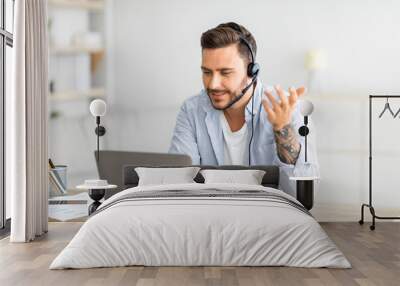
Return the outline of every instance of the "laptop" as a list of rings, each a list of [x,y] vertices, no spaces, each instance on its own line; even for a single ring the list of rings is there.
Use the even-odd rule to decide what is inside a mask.
[[[131,164],[150,167],[153,166],[187,166],[192,164],[190,156],[181,154],[158,153],[146,152],[115,151],[108,150],[101,150],[99,153],[99,163],[96,159],[97,155],[97,151],[94,151],[95,159],[99,176],[99,178],[107,180],[109,184],[114,184],[119,186],[115,189],[107,191],[105,197],[106,199],[118,192],[122,191],[123,181],[123,166]]]

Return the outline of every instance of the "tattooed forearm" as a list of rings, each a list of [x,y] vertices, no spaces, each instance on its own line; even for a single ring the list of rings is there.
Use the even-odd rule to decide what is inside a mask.
[[[300,151],[301,144],[298,141],[292,126],[288,124],[278,131],[274,131],[275,138],[277,149],[278,156],[283,163],[290,164],[295,164],[298,158]]]

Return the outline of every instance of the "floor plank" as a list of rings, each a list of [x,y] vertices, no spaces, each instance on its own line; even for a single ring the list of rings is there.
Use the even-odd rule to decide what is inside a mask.
[[[231,286],[298,285],[312,286],[317,285],[340,285],[383,286],[400,285],[400,224],[395,222],[379,222],[375,231],[370,231],[368,224],[361,226],[356,223],[320,223],[330,237],[344,253],[352,264],[353,269],[314,269],[287,267],[145,267],[141,266],[76,270],[64,270],[50,271],[48,267],[57,254],[62,250],[80,228],[83,222],[71,222],[65,223],[51,222],[49,226],[49,233],[29,244],[19,243],[10,244],[8,238],[0,240],[0,286],[11,285],[105,285],[168,286],[193,285],[204,286],[227,285]]]

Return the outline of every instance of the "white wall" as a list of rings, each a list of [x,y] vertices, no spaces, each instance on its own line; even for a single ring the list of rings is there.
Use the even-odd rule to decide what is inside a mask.
[[[400,35],[396,28],[400,23],[396,13],[400,7],[397,1],[248,1],[246,6],[242,1],[160,1],[152,0],[144,2],[138,1],[119,0],[114,2],[114,15],[116,74],[118,81],[116,89],[119,99],[135,97],[135,104],[153,104],[155,100],[159,105],[178,104],[190,94],[196,93],[201,83],[199,79],[200,48],[199,41],[201,33],[221,22],[233,20],[243,24],[255,35],[259,47],[258,60],[262,67],[261,77],[268,83],[280,83],[284,85],[300,84],[305,82],[305,72],[303,66],[304,53],[311,48],[321,48],[325,50],[329,61],[329,67],[325,75],[325,90],[337,92],[393,92],[400,84],[396,76],[400,75],[400,69],[393,61],[397,60],[400,43]],[[133,95],[133,82],[137,92],[144,95]]]
[[[112,36],[109,40],[113,43],[109,76],[113,88],[108,91],[113,103],[107,118],[108,129],[106,147],[110,149],[167,152],[177,112],[181,103],[201,89],[200,58],[200,34],[222,22],[235,21],[244,25],[254,34],[258,44],[257,60],[262,67],[261,78],[264,84],[280,84],[285,87],[306,84],[306,72],[304,68],[304,56],[308,50],[318,48],[325,51],[327,59],[327,69],[320,74],[321,93],[315,95],[316,110],[313,116],[318,135],[318,150],[321,168],[321,179],[316,196],[315,212],[321,220],[358,220],[360,202],[367,202],[368,188],[368,94],[400,94],[400,32],[399,1],[367,1],[363,0],[343,1],[320,1],[314,0],[292,1],[183,1],[175,0],[169,1],[155,0],[141,1],[119,0],[113,2]],[[387,212],[400,205],[400,180],[396,174],[399,162],[400,119],[376,121],[376,147],[380,153],[375,156],[374,203]],[[376,115],[383,106],[382,101],[377,103]],[[396,109],[400,108],[400,102],[392,102]]]

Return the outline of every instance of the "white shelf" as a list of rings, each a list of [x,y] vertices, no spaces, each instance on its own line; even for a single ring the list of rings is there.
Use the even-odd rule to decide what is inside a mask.
[[[102,0],[48,0],[48,4],[55,7],[74,8],[91,10],[98,11],[103,11],[104,9],[104,1]]]
[[[89,53],[104,53],[104,48],[98,48],[79,46],[68,46],[60,47],[62,46],[57,47],[53,46],[55,47],[50,47],[50,50],[51,54],[70,54]]]
[[[355,149],[335,148],[317,148],[317,153],[320,154],[339,154],[349,156],[362,156],[366,158],[367,159],[369,154],[369,150],[367,149]],[[393,158],[400,156],[400,152],[399,150],[377,149],[372,152],[374,156],[389,157],[395,157]]]
[[[86,92],[71,91],[61,92],[52,93],[49,95],[49,99],[53,101],[64,101],[82,99],[96,97],[104,97],[105,95],[105,90],[102,88],[95,88],[91,89]]]
[[[319,180],[320,178],[316,176],[308,176],[298,177],[293,176],[289,177],[290,180],[299,181],[304,181],[315,180]]]
[[[368,103],[368,95],[347,95],[327,94],[322,94],[318,95],[312,94],[308,94],[304,96],[299,99],[306,99],[312,101],[312,102],[317,101],[326,101],[343,102],[364,103]]]

